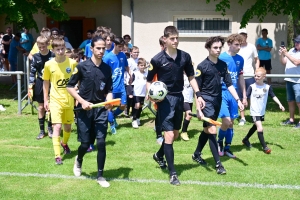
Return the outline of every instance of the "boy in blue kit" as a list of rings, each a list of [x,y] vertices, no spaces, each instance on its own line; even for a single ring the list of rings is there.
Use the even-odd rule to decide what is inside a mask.
[[[111,128],[111,132],[112,134],[116,134],[117,133],[116,128],[118,125],[116,122],[115,117],[119,115],[124,111],[126,104],[126,93],[124,81],[124,74],[125,70],[127,71],[131,80],[131,73],[129,69],[127,60],[126,55],[122,52],[125,42],[121,37],[116,37],[114,41],[114,49],[103,58],[104,63],[108,64],[111,68],[112,69],[113,89],[112,94],[113,92],[113,98],[121,98],[121,106],[116,109],[117,110],[112,111],[108,111],[108,120],[110,124]]]
[[[218,138],[219,150],[219,155],[221,156],[226,155],[232,158],[237,157],[230,151],[230,147],[232,140],[234,132],[233,131],[233,123],[234,119],[238,117],[238,103],[239,99],[234,99],[228,90],[224,82],[222,84],[222,103],[220,112],[218,117],[222,118],[222,124],[219,130]],[[244,98],[242,103],[247,106],[247,102],[245,88],[245,83],[243,73],[244,60],[241,56],[237,54],[239,52],[243,39],[241,35],[237,34],[233,34],[227,37],[227,42],[229,48],[227,51],[222,53],[218,58],[226,63],[232,80],[232,84],[236,90],[241,89]],[[225,137],[225,148],[223,143]]]

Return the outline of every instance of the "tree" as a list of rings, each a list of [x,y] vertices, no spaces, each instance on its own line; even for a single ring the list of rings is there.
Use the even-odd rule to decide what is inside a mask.
[[[52,18],[57,21],[67,20],[69,18],[67,13],[64,10],[64,4],[67,3],[67,0],[0,0],[0,15],[6,15],[5,20],[5,24],[14,23],[20,28],[22,27],[26,27],[29,29],[34,28],[38,33],[38,28],[36,23],[33,17],[33,14],[42,13]]]
[[[300,33],[300,1],[298,0],[255,0],[253,5],[249,8],[247,10],[244,14],[241,21],[241,28],[246,27],[246,26],[250,20],[254,17],[258,18],[260,22],[262,22],[267,14],[269,13],[276,16],[279,15],[287,15],[287,16],[291,15],[293,19],[293,28],[294,36],[295,36]],[[214,0],[212,1],[217,1],[220,2],[216,4],[216,11],[221,12],[222,16],[226,14],[226,10],[230,9],[230,0]],[[243,5],[244,1],[245,0],[238,0],[239,5]],[[206,3],[210,3],[211,1],[212,0],[206,0]]]

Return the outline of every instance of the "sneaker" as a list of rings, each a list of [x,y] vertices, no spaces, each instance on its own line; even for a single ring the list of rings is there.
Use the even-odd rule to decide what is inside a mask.
[[[180,135],[182,140],[186,141],[190,140],[189,139],[187,132],[182,132]]]
[[[106,180],[104,177],[98,177],[97,180],[98,184],[102,187],[106,188],[110,186],[110,185]]]
[[[281,125],[295,125],[295,122],[291,122],[288,118],[287,120],[281,123]]]
[[[242,120],[241,118],[238,125],[243,126],[245,125],[246,121],[246,120],[242,118]]]
[[[300,123],[298,123],[293,127],[296,128],[298,128],[296,129],[300,128]]]
[[[137,119],[137,125],[140,126],[141,125],[140,120],[141,119]]]
[[[111,134],[117,134],[116,128],[115,125],[116,124],[110,126],[111,132]]]
[[[77,157],[79,156],[76,156],[75,159],[73,170],[74,175],[77,177],[81,176],[81,173],[82,169],[81,168],[82,164],[78,162]]]
[[[118,124],[115,118],[114,118],[113,122],[116,129],[118,126]]]
[[[224,167],[220,164],[218,165],[216,165],[216,168],[215,166],[217,174],[223,175],[226,174],[226,171]]]
[[[135,128],[139,128],[137,120],[133,120],[135,121],[132,121],[132,127]]]
[[[45,135],[43,131],[41,131],[36,138],[38,140],[39,140],[45,137]]]
[[[51,140],[53,135],[53,131],[52,127],[48,127],[48,136]]]
[[[2,106],[4,105],[0,105],[0,111],[6,111],[6,109]]]
[[[207,164],[205,160],[200,156],[202,155],[195,156],[197,155],[193,154],[192,157],[193,160],[201,165],[206,165]]]
[[[63,164],[62,159],[61,157],[57,157],[55,158],[55,162],[58,166],[59,165]]]
[[[94,144],[91,144],[87,150],[87,152],[91,152],[95,149]]]
[[[157,157],[156,153],[154,154],[153,155],[153,159],[157,162],[161,169],[166,169],[167,167],[166,162],[163,157],[161,158]]]
[[[179,182],[178,178],[176,174],[172,175],[170,177],[170,184],[179,186],[180,184],[180,180]]]
[[[160,137],[156,139],[156,142],[160,145],[162,145],[162,143],[164,139],[163,137]]]
[[[224,151],[225,155],[231,158],[236,158],[236,157],[229,149]]]
[[[249,148],[253,147],[252,146],[248,139],[244,138],[242,141],[242,143],[248,147]]]
[[[224,152],[223,141],[218,141],[218,150],[219,156],[224,156]]]
[[[61,142],[61,146],[62,146],[64,150],[63,153],[66,154],[70,154],[71,152],[70,147],[69,149],[68,144],[63,144],[63,142]]]
[[[271,149],[267,147],[266,147],[263,149],[264,153],[269,154],[271,153]]]

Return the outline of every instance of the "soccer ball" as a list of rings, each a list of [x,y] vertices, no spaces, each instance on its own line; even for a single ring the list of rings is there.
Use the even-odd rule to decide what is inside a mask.
[[[164,99],[168,92],[167,87],[164,82],[158,81],[153,82],[150,86],[149,91],[149,96],[152,98],[150,99],[156,100],[154,101],[163,100]]]

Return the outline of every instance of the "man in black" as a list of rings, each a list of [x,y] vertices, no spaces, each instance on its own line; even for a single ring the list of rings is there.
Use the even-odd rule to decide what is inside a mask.
[[[9,64],[8,59],[10,44],[12,40],[13,37],[12,30],[9,26],[6,30],[6,34],[4,35],[2,39],[3,49],[3,53],[5,61],[5,65],[6,71],[9,71]]]
[[[204,116],[212,119],[217,120],[221,106],[222,98],[222,82],[225,83],[229,91],[238,102],[238,106],[242,111],[244,109],[243,105],[240,100],[236,91],[232,84],[231,76],[228,72],[227,65],[224,61],[218,59],[224,44],[224,39],[219,36],[208,38],[206,42],[205,47],[209,52],[209,56],[197,66],[196,75],[195,75],[200,91],[200,95],[205,102],[205,107],[201,109],[201,107],[196,100],[197,115],[200,120]],[[205,160],[201,156],[201,152],[209,138],[210,148],[214,158],[216,165],[216,170],[218,174],[226,174],[226,171],[221,163],[218,152],[218,148],[217,144],[216,135],[217,133],[215,125],[211,124],[207,122],[203,122],[204,129],[201,133],[199,137],[197,148],[192,156],[192,159],[200,164],[206,164]]]
[[[168,93],[164,100],[156,103],[158,107],[157,112],[158,121],[162,129],[165,133],[163,142],[158,152],[153,155],[153,159],[157,162],[162,169],[167,168],[166,163],[163,157],[165,155],[167,162],[170,175],[170,183],[174,185],[180,185],[174,166],[174,158],[173,141],[178,137],[182,122],[183,116],[183,105],[184,99],[182,93],[184,83],[183,72],[185,72],[188,77],[193,90],[196,92],[198,104],[203,106],[206,104],[200,96],[198,87],[194,75],[194,71],[190,55],[183,51],[177,49],[178,43],[178,30],[173,26],[167,26],[164,31],[165,49],[152,58],[147,78],[147,89],[148,91],[155,74],[157,74],[157,80],[165,83],[168,89]]]
[[[107,117],[107,110],[110,106],[95,108],[92,109],[90,106],[97,103],[112,100],[112,74],[110,66],[101,61],[105,51],[105,42],[101,37],[97,36],[92,39],[91,46],[91,50],[93,53],[92,58],[78,64],[70,79],[69,83],[67,85],[68,92],[80,103],[77,105],[85,110],[78,111],[77,122],[78,140],[81,144],[78,149],[78,155],[76,156],[73,171],[75,176],[80,176],[83,159],[90,145],[91,140],[95,137],[97,138],[97,147],[98,151],[97,158],[98,169],[97,182],[103,187],[109,187],[110,185],[103,176],[103,172],[106,158],[106,145],[105,140],[107,133],[108,122]],[[75,86],[79,81],[79,93],[76,92]]]

